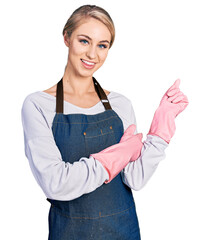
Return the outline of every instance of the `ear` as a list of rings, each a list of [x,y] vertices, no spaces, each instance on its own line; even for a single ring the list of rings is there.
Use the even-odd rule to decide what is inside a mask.
[[[70,38],[68,36],[67,31],[65,31],[64,36],[64,42],[67,47],[69,47],[70,43]]]

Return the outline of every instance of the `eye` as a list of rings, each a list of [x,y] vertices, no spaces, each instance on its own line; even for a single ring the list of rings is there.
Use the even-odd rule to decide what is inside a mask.
[[[84,43],[85,42],[89,43],[88,42],[88,41],[84,39],[83,39],[81,40],[79,41]]]
[[[102,48],[107,48],[107,46],[103,44],[100,44],[99,47]],[[101,46],[103,47],[100,47]]]

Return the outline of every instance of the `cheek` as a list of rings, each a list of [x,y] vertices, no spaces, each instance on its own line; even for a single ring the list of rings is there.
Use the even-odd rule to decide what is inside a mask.
[[[83,47],[77,43],[73,42],[71,45],[71,47],[69,47],[69,54],[77,56],[81,55],[84,51]]]
[[[106,51],[100,52],[99,57],[100,57],[100,61],[103,62],[104,62],[108,54],[108,50]]]

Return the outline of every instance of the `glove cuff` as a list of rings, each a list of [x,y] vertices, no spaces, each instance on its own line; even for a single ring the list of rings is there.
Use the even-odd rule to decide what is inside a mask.
[[[175,122],[175,118],[171,115],[166,112],[161,111],[161,109],[157,109],[155,113],[149,130],[148,134],[158,136],[160,137],[168,143],[169,143],[174,134],[176,129]]]

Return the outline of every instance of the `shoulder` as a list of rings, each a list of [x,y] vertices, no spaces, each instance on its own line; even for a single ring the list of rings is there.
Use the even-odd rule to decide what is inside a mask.
[[[119,116],[123,122],[124,128],[124,130],[128,128],[131,124],[135,124],[136,126],[136,121],[134,109],[131,101],[130,98],[121,93],[115,92],[112,91],[108,98],[113,109]]]
[[[34,105],[34,106],[38,106],[39,105],[40,95],[41,97],[40,92],[41,91],[36,91],[38,92],[34,92],[27,95],[23,101],[22,108],[26,108],[26,107]]]
[[[103,89],[103,90],[108,97],[109,94],[111,92],[105,89]]]
[[[123,105],[125,107],[130,107],[132,105],[131,101],[128,97],[121,93],[113,91],[110,91],[110,94],[108,95],[108,99],[116,104],[121,105]]]
[[[42,91],[44,92],[51,95],[55,97],[56,96],[57,82],[56,84],[49,88],[45,90]]]
[[[113,91],[112,90],[108,96],[108,100],[109,100],[111,105],[116,112],[120,114],[121,117],[128,120],[133,113],[133,108],[131,100],[126,96],[124,94]]]
[[[52,86],[52,87],[45,90],[41,90],[30,93],[26,96],[23,102],[23,103],[27,103],[32,102],[37,105],[43,105],[47,104],[51,101],[55,100],[56,98],[56,85]]]
[[[31,93],[26,96],[23,102],[21,110],[21,115],[22,121],[24,128],[27,128],[27,126],[30,126],[30,129],[33,124],[34,120],[40,119],[41,115],[41,109],[37,101],[37,92],[33,92],[35,93]],[[29,130],[29,127],[28,128]]]
[[[22,123],[24,131],[24,135],[28,141],[29,140],[37,137],[44,136],[51,136],[51,129],[53,118],[55,113],[53,112],[54,106],[55,105],[50,103],[50,101],[52,101],[47,99],[48,95],[47,94],[40,91],[36,92],[34,92],[27,95],[24,100],[22,106],[21,111],[21,115]]]
[[[27,95],[26,96],[23,101],[22,108],[23,109],[27,108],[33,105],[34,102],[35,104],[38,95],[38,91],[36,92],[34,92]]]
[[[26,114],[30,114],[34,112],[38,112],[38,111],[44,114],[44,112],[53,112],[55,107],[54,101],[55,103],[55,97],[42,91],[35,91],[37,92],[33,92],[27,95],[23,101],[22,106],[22,112]]]

